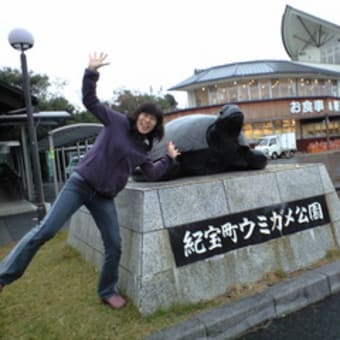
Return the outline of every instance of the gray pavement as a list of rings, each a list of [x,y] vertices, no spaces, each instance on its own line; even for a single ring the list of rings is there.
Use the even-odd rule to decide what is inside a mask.
[[[336,261],[316,269],[306,271],[297,277],[283,282],[273,286],[262,292],[227,304],[208,312],[204,312],[195,316],[191,319],[169,328],[160,331],[149,336],[146,340],[156,340],[160,339],[164,340],[211,339],[256,339],[260,340],[262,335],[253,333],[246,335],[254,328],[261,325],[294,313],[334,295],[340,300],[340,261]],[[287,337],[287,332],[286,337],[276,338],[269,334],[269,337],[262,339],[295,339],[291,337]],[[322,334],[323,339],[340,339],[340,329],[339,331],[339,337],[327,337],[327,334]],[[320,339],[317,338],[305,337],[307,339]]]
[[[241,340],[288,340],[295,339],[318,340],[340,340],[340,292],[338,292],[317,303],[311,305],[299,311],[290,314],[282,318],[269,322],[241,337]]]

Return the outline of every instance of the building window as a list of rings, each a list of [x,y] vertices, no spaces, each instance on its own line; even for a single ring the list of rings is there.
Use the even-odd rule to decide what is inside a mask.
[[[212,87],[209,87],[208,95],[209,97],[209,104],[213,104],[211,105],[217,104],[219,103],[218,98],[217,85],[216,85]]]
[[[225,85],[218,87],[217,91],[218,95],[217,94],[218,98],[218,102],[221,103],[225,103],[229,101],[228,98],[228,93]]]
[[[296,123],[295,120],[291,119],[285,119],[287,120],[282,120],[282,131],[280,132],[295,132],[295,127]]]
[[[195,91],[196,102],[197,106],[204,106],[209,105],[208,94],[208,93],[205,87],[203,87],[200,89]]]
[[[295,96],[297,95],[296,82],[292,79],[288,79],[288,91],[287,89],[288,93],[288,96]]]
[[[340,64],[340,47],[339,45],[335,47],[335,64]]]
[[[335,43],[333,40],[331,43],[326,46],[321,47],[321,62],[327,64],[339,64],[340,62],[340,47],[339,43]]]
[[[258,139],[264,136],[269,136],[269,135],[285,133],[290,132],[296,132],[296,124],[295,120],[289,119],[285,120],[278,120],[263,122],[244,123],[243,128],[243,132],[248,141],[249,142],[256,143]]]
[[[328,128],[324,119],[316,122],[305,123],[302,125],[302,129],[303,137],[324,137],[328,134],[330,136],[338,135],[339,131],[339,121],[335,120],[336,121],[329,121],[328,124]]]
[[[271,82],[271,86],[272,98],[276,98],[281,97],[280,86],[280,80],[278,79],[272,79]]]
[[[253,138],[254,140],[258,140],[260,137],[264,136],[263,130],[262,127],[263,126],[262,123],[254,123],[252,124],[253,130]]]
[[[247,101],[249,99],[248,90],[247,82],[243,82],[238,84],[238,100],[241,101]]]
[[[267,122],[260,122],[252,123],[252,138],[253,140],[257,140],[262,137],[265,136],[274,134],[273,133],[273,125],[271,121]]]
[[[324,80],[322,79],[315,79],[313,80],[314,90],[314,94],[315,96],[319,95],[323,95],[327,93],[325,93]]]
[[[237,81],[234,81],[231,86],[228,87],[228,97],[230,102],[239,100],[238,99],[238,85]]]
[[[288,97],[297,95],[295,90],[296,88],[295,86],[295,82],[291,79],[281,79],[279,84],[280,88],[280,96],[283,97]]]
[[[325,81],[324,84],[325,95],[337,96],[337,81],[335,80],[331,80],[329,79]]]
[[[269,80],[263,80],[259,81],[259,86],[260,98],[262,99],[266,99],[271,98],[271,93],[269,84]]]
[[[302,96],[302,97],[307,95],[306,92],[305,84],[304,79],[305,78],[300,78],[297,82],[297,92],[298,96]]]
[[[331,83],[331,93],[329,93],[333,96],[337,96],[337,82],[336,80],[332,80]]]
[[[200,106],[213,105],[241,101],[257,100],[275,98],[302,97],[325,96],[338,96],[338,89],[337,80],[313,78],[304,78],[302,77],[297,79],[285,78],[265,79],[257,80],[235,81],[201,88],[194,91],[195,100],[198,107]]]
[[[253,132],[252,127],[250,123],[244,123],[243,126],[242,131],[244,134],[248,142],[249,142],[253,141],[254,137],[253,139]]]
[[[273,121],[273,131],[276,135],[277,134],[281,133],[283,129],[282,126],[282,121],[280,120],[275,120],[277,121]]]
[[[249,95],[249,99],[252,100],[260,99],[259,98],[259,94],[258,81],[253,79],[248,82]]]

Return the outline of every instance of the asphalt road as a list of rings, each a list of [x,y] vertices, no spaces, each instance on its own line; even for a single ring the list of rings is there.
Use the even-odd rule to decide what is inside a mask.
[[[340,292],[330,296],[326,299],[280,319],[274,320],[263,325],[258,326],[255,330],[249,332],[238,339],[243,340],[326,340],[340,340]]]

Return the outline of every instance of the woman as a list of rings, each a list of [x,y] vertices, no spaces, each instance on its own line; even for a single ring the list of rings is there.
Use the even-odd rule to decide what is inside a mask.
[[[107,55],[103,53],[90,55],[88,67],[85,71],[82,88],[84,106],[97,117],[104,125],[93,146],[77,166],[42,222],[23,237],[3,261],[0,265],[0,293],[6,285],[22,276],[30,261],[42,245],[56,234],[64,224],[80,206],[85,205],[93,217],[100,231],[103,241],[105,251],[103,267],[100,277],[97,291],[102,301],[117,310],[125,305],[125,299],[116,291],[116,284],[118,280],[118,270],[121,253],[121,240],[115,207],[113,199],[125,186],[130,176],[137,166],[149,180],[155,180],[161,177],[172,165],[176,157],[180,154],[172,142],[167,143],[167,154],[157,162],[153,163],[148,156],[148,152],[152,147],[154,139],[161,139],[164,133],[162,112],[153,103],[147,103],[139,107],[130,118],[111,109],[99,101],[96,95],[96,84],[99,78],[98,68],[109,64],[106,61]]]

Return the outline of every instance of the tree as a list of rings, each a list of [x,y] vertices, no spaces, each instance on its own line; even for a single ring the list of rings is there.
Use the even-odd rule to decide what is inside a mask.
[[[100,123],[100,121],[91,113],[87,111],[82,111],[84,112],[79,112],[73,115],[71,119],[68,119],[67,124],[86,123]]]
[[[47,75],[35,74],[31,71],[29,71],[31,90],[32,95],[38,99],[38,104],[37,106],[38,110],[45,110],[49,111],[56,110],[66,111],[72,114],[75,112],[75,107],[66,99],[62,96],[57,93],[51,91],[52,84],[56,89],[60,89],[65,86],[65,82],[59,82],[51,83],[49,78]],[[15,87],[22,88],[22,72],[17,69],[13,69],[9,67],[5,67],[0,70],[0,80],[4,81],[10,85]]]
[[[156,95],[138,92],[125,89],[119,89],[113,92],[113,103],[110,105],[116,110],[127,114],[133,112],[137,107],[143,103],[148,102],[153,102],[159,106],[164,112],[167,112],[176,109],[177,103],[175,99],[172,95],[168,94],[164,95]]]
[[[73,114],[75,112],[75,108],[68,100],[61,96],[57,96],[53,97],[53,96],[48,99],[43,100],[39,101],[39,102],[38,106],[41,111],[66,111]]]
[[[66,111],[73,115],[71,119],[68,119],[67,124],[80,123],[80,122],[95,123],[99,122],[97,118],[92,114],[86,111],[81,112],[77,112],[74,106],[60,94],[62,89],[66,85],[65,81],[56,80],[52,83],[47,75],[36,74],[29,70],[31,89],[31,94],[39,100],[36,109],[46,111],[51,111],[55,110]],[[154,94],[150,90],[150,94],[126,89],[119,89],[113,92],[113,97],[112,102],[106,103],[116,110],[127,114],[132,112],[141,104],[149,101],[156,103],[165,113],[177,109],[177,103],[174,97],[170,94]],[[17,69],[13,69],[9,67],[0,68],[0,80],[17,87],[22,88],[22,73]],[[65,122],[60,123],[65,124]]]
[[[32,95],[38,98],[46,98],[48,92],[48,88],[50,85],[49,79],[47,75],[34,74],[32,71],[27,72],[29,75]],[[0,80],[1,80],[15,87],[22,88],[22,72],[17,69],[13,69],[9,67],[5,67],[0,70]]]

